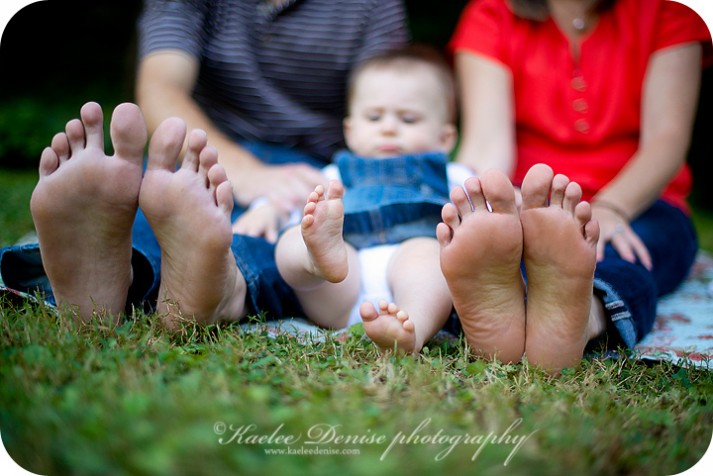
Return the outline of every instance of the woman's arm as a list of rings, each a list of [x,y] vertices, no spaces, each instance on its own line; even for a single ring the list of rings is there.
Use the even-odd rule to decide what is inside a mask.
[[[643,86],[641,135],[639,149],[617,176],[592,199],[594,215],[600,222],[601,232],[598,256],[603,256],[604,245],[610,241],[624,259],[634,261],[634,256],[638,256],[645,264],[650,262],[647,251],[638,238],[628,226],[628,222],[652,204],[685,163],[691,137],[692,128],[696,110],[700,84],[701,46],[697,43],[673,47],[657,52],[652,56]]]
[[[455,55],[456,76],[459,83],[461,101],[461,141],[456,160],[480,174],[489,169],[499,169],[512,178],[515,166],[515,140],[514,105],[512,75],[506,67],[497,62],[479,54],[461,51]]]

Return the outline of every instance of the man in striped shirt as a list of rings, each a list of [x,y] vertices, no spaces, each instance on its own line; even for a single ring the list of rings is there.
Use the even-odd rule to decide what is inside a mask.
[[[257,197],[266,196],[291,206],[302,202],[321,178],[316,169],[326,164],[337,149],[343,147],[342,128],[347,77],[353,66],[365,58],[403,44],[408,40],[404,7],[401,0],[199,0],[184,1],[148,0],[139,21],[139,67],[137,81],[137,100],[152,132],[165,117],[178,116],[186,120],[188,127],[206,130],[232,183],[237,204],[244,207]],[[286,162],[300,165],[278,165]]]

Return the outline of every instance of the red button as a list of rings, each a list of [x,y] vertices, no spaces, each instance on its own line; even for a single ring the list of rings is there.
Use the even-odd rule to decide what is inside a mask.
[[[590,125],[589,125],[588,121],[587,121],[583,119],[577,119],[579,120],[575,121],[574,126],[575,130],[581,133],[588,133],[590,129]]]
[[[587,86],[586,82],[582,76],[577,76],[573,78],[572,77],[571,84],[572,88],[578,91],[582,92],[586,91]]]
[[[588,109],[588,105],[586,100],[581,98],[577,99],[575,99],[572,103],[572,105],[573,109],[577,112],[583,113],[587,111]]]

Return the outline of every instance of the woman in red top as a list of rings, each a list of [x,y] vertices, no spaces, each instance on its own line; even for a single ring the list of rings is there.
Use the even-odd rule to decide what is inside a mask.
[[[656,0],[473,0],[465,9],[450,44],[461,89],[462,141],[457,158],[482,176],[474,192],[488,195],[487,170],[495,169],[508,175],[516,186],[522,185],[526,174],[535,164],[546,163],[558,176],[552,179],[543,168],[535,168],[530,188],[552,187],[553,198],[540,205],[554,204],[566,187],[568,200],[562,209],[571,213],[577,226],[586,227],[584,241],[592,241],[597,221],[600,229],[596,253],[596,270],[584,318],[581,295],[577,313],[567,309],[575,291],[562,276],[552,278],[538,270],[529,250],[535,253],[545,245],[529,237],[536,228],[526,223],[524,210],[541,198],[527,197],[523,186],[524,260],[529,284],[525,315],[515,319],[522,331],[523,352],[543,366],[552,369],[577,364],[586,343],[601,335],[631,348],[653,327],[657,296],[672,291],[687,275],[698,247],[686,203],[692,179],[685,163],[698,96],[702,58],[710,52],[710,34],[699,16],[675,1]],[[455,305],[472,347],[489,357],[506,344],[488,345],[488,319],[473,311],[473,294]],[[568,249],[556,231],[569,225],[541,226],[538,240],[550,242],[554,248]],[[574,267],[580,259],[582,280],[589,272],[583,252],[568,260]],[[578,189],[572,181],[580,185],[583,198],[591,203],[575,207]],[[567,260],[550,264],[551,275],[567,265]],[[554,355],[564,341],[567,355]],[[548,309],[555,316],[545,317],[536,307]],[[560,341],[545,337],[560,333]],[[466,279],[453,273],[453,281]],[[463,222],[462,207],[456,207]]]

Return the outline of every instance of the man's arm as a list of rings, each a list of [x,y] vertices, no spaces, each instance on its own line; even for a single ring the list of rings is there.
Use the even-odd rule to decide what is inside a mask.
[[[198,77],[199,63],[197,59],[180,50],[163,50],[148,55],[141,60],[137,74],[136,91],[137,101],[143,112],[151,134],[164,119],[174,116],[182,118],[190,129],[198,128],[207,131],[210,144],[218,149],[220,163],[226,170],[229,179],[233,185],[236,200],[243,205],[247,205],[257,197],[264,196],[279,204],[284,202],[286,208],[291,208],[296,203],[302,202],[322,179],[321,173],[316,169],[303,164],[280,166],[267,166],[249,152],[234,142],[217,128],[198,105],[192,97],[192,92]]]

